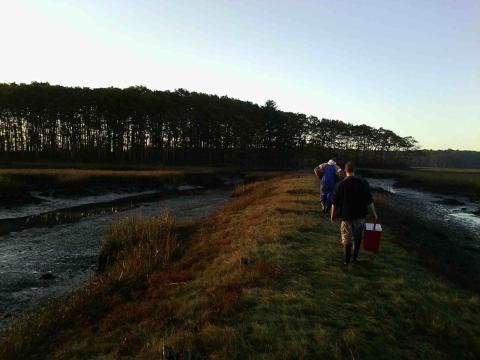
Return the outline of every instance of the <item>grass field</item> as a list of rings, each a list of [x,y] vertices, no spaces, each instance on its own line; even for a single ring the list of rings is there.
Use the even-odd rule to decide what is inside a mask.
[[[347,272],[341,271],[342,252],[338,239],[338,224],[333,225],[320,213],[316,179],[312,176],[289,176],[238,187],[231,201],[217,214],[203,223],[178,226],[166,214],[155,220],[139,219],[114,225],[106,237],[103,256],[111,259],[103,274],[87,287],[62,304],[34,316],[2,337],[0,341],[1,359],[111,359],[124,358],[159,359],[165,346],[176,352],[190,351],[195,358],[226,359],[238,358],[271,359],[331,358],[336,359],[425,359],[480,358],[480,306],[478,294],[464,289],[424,267],[420,261],[395,243],[400,242],[392,228],[386,228],[380,254],[361,253],[360,262]]]
[[[453,195],[457,194],[468,195],[478,198],[480,197],[480,169],[450,169],[428,168],[418,168],[406,170],[386,169],[370,169],[362,169],[361,173],[366,176],[393,178],[399,180],[399,185],[403,185],[413,187],[419,187],[427,190],[451,194]]]

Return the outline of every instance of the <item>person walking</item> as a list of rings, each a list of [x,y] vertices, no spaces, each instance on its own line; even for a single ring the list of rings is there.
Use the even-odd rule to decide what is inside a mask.
[[[335,160],[331,159],[327,163],[323,163],[315,167],[314,171],[317,177],[321,179],[320,200],[322,204],[322,212],[327,214],[330,210],[332,202],[332,196],[335,189],[337,178],[343,178],[343,170],[336,164]]]
[[[353,247],[353,263],[358,257],[367,215],[369,210],[371,211],[374,221],[377,222],[378,218],[368,182],[360,177],[355,176],[355,166],[353,162],[347,162],[345,168],[346,178],[338,184],[333,194],[330,218],[332,224],[337,216],[341,219],[340,228],[341,242],[344,247],[344,265],[347,266],[350,262]]]

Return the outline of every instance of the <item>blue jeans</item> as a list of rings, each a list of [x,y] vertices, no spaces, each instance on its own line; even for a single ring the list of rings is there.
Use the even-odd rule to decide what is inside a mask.
[[[332,204],[333,200],[333,193],[335,188],[335,184],[323,183],[325,184],[321,184],[321,195],[320,199],[322,203],[326,206],[330,206]]]

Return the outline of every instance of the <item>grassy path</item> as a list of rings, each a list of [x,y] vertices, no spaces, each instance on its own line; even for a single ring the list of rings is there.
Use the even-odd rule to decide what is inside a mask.
[[[158,359],[165,345],[177,351],[190,350],[195,358],[223,359],[228,358],[277,359],[321,358],[352,359],[417,359],[480,358],[480,307],[478,294],[463,289],[422,267],[418,261],[392,241],[395,234],[386,229],[380,255],[361,253],[359,263],[348,273],[341,271],[342,251],[338,238],[338,225],[331,225],[319,209],[316,181],[311,175],[276,179],[249,185],[237,190],[233,199],[225,208],[184,240],[185,254],[166,268],[159,268],[142,277],[126,280],[115,266],[108,277],[108,291],[86,291],[74,302],[68,303],[50,313],[48,325],[31,325],[8,334],[0,344],[9,349],[5,356],[13,359],[35,354],[40,358],[75,359],[104,359],[129,358]],[[136,261],[131,261],[130,273],[134,273]],[[120,257],[119,265],[126,266]]]
[[[259,347],[265,346],[265,357],[309,357],[313,355],[326,358],[447,358],[478,357],[480,353],[480,343],[477,337],[480,333],[478,296],[460,289],[424,268],[405,251],[390,241],[393,235],[387,229],[380,255],[363,252],[359,263],[348,273],[341,272],[342,255],[337,226],[333,226],[320,213],[315,184],[310,177],[283,181],[287,194],[280,197],[276,209],[285,224],[285,233],[275,242],[262,245],[258,250],[267,259],[273,256],[284,273],[273,287],[252,291],[251,301],[257,304],[246,322],[252,327],[251,337]]]

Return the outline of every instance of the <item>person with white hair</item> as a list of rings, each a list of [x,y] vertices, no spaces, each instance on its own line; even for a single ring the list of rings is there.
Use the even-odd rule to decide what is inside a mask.
[[[323,163],[317,166],[314,170],[315,175],[320,179],[321,186],[320,195],[320,200],[322,204],[322,209],[323,213],[328,213],[331,207],[333,198],[332,198],[336,183],[337,178],[342,179],[344,175],[342,170],[336,163],[334,159],[330,159],[327,163]]]

